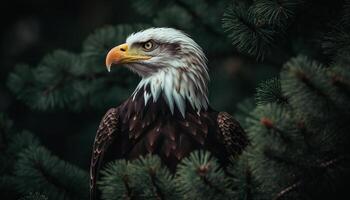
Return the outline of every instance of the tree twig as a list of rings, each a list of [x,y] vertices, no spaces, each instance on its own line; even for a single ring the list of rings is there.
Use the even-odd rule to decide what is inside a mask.
[[[277,200],[284,196],[286,194],[293,190],[302,184],[302,182],[300,181],[297,182],[289,186],[281,191],[275,196],[274,200]]]
[[[280,199],[286,194],[292,191],[298,187],[302,185],[303,181],[299,180],[299,181],[287,187],[281,191],[275,196],[274,200],[278,200]],[[327,168],[335,164],[341,160],[343,159],[341,158],[335,158],[328,161],[323,162],[318,166],[323,169],[326,168]]]

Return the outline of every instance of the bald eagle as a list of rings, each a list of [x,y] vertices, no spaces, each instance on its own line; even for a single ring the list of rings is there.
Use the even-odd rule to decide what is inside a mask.
[[[124,158],[129,159],[134,159],[146,154],[157,154],[168,167],[174,171],[180,160],[194,150],[199,149],[204,149],[209,151],[223,163],[227,162],[230,155],[239,155],[247,144],[247,139],[245,133],[236,120],[226,112],[218,112],[209,107],[207,84],[209,80],[208,69],[206,63],[206,58],[200,46],[186,34],[173,28],[151,28],[132,34],[126,39],[126,43],[112,48],[106,56],[106,65],[109,72],[113,64],[121,64],[136,73],[142,78],[132,95],[126,101],[116,108],[112,108],[105,114],[98,128],[93,148],[90,170],[91,199],[95,198],[96,183],[100,166],[108,160]]]

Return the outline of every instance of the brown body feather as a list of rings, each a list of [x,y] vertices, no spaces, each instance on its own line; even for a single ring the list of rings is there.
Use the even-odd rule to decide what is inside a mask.
[[[230,155],[234,156],[240,154],[248,142],[245,133],[238,123],[227,112],[216,112],[210,108],[206,111],[202,111],[198,114],[188,103],[184,119],[177,109],[172,115],[163,97],[154,102],[151,98],[145,106],[143,92],[139,92],[134,99],[131,97],[117,108],[113,108],[108,111],[102,120],[97,133],[94,144],[90,170],[91,184],[91,199],[95,199],[96,182],[101,164],[116,159],[134,159],[150,153],[159,155],[164,163],[173,171],[175,171],[176,166],[182,158],[186,157],[191,151],[199,149],[204,149],[209,151],[223,163],[227,162]]]

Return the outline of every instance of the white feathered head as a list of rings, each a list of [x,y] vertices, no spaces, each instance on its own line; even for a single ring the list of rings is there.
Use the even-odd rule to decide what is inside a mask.
[[[150,92],[143,90],[146,105],[151,96],[154,102],[156,102],[161,93],[167,102],[173,113],[175,104],[184,116],[187,100],[198,112],[202,109],[206,110],[208,106],[208,94],[207,85],[209,78],[206,62],[206,58],[200,46],[184,33],[178,30],[171,28],[150,28],[145,30],[132,34],[126,39],[126,43],[122,44],[111,49],[107,55],[106,60],[106,65],[109,72],[112,64],[122,64],[142,77],[140,82],[134,93],[135,94],[145,87],[150,86]]]

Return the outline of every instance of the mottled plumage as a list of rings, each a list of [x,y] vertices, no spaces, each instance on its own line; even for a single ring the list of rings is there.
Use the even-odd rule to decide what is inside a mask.
[[[245,133],[238,123],[227,112],[217,112],[210,107],[207,96],[207,83],[209,79],[206,64],[206,59],[200,47],[186,35],[174,29],[166,28],[152,28],[129,36],[126,44],[117,47],[108,54],[106,62],[109,68],[111,63],[111,56],[115,59],[114,63],[124,63],[129,68],[139,74],[142,78],[134,93],[120,106],[109,110],[101,121],[94,143],[90,170],[91,182],[91,199],[95,197],[96,182],[100,166],[107,161],[123,158],[134,159],[147,154],[157,154],[173,172],[180,160],[196,149],[204,149],[213,153],[224,165],[230,157],[240,154],[248,142]],[[148,41],[152,41],[153,49],[146,48],[142,50],[144,44],[150,45]]]

